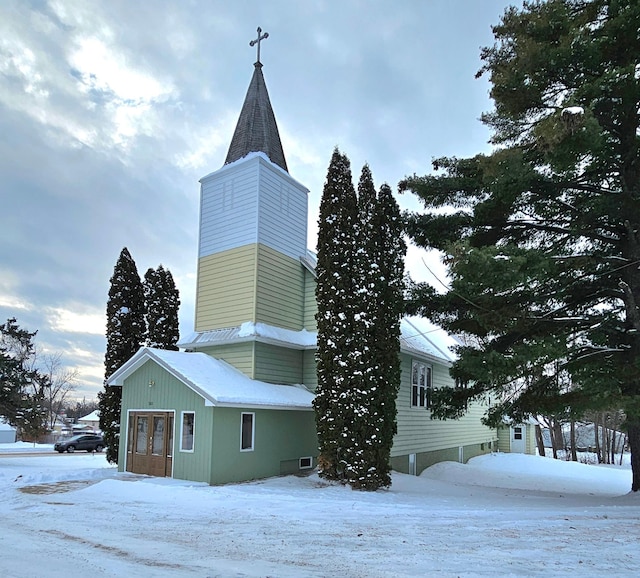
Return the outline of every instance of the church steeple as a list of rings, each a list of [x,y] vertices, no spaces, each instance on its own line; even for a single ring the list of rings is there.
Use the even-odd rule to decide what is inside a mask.
[[[244,157],[251,152],[264,152],[272,162],[288,172],[287,166],[275,118],[262,72],[262,64],[260,60],[260,41],[269,37],[267,32],[261,35],[262,29],[258,28],[258,38],[250,42],[251,47],[257,43],[257,60],[254,65],[254,71],[226,158],[225,165]]]
[[[307,252],[308,189],[289,175],[275,120],[262,74],[259,52],[254,72],[224,166],[201,179],[200,222],[195,327],[197,333],[237,330],[246,323],[258,323],[299,332],[312,316],[305,317],[307,277],[300,260]],[[258,29],[257,44],[267,36]]]

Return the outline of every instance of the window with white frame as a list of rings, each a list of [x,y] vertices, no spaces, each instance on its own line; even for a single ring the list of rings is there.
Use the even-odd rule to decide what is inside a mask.
[[[184,452],[194,452],[194,441],[195,419],[195,412],[182,412],[181,427],[180,450]]]
[[[429,408],[431,404],[431,393],[432,387],[431,366],[419,361],[412,361],[411,386],[411,407],[420,407]]]
[[[241,444],[240,451],[253,451],[254,447],[255,427],[254,428],[255,420],[255,413],[243,413],[241,415]]]

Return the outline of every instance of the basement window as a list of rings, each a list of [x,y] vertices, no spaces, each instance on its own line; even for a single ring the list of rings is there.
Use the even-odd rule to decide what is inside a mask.
[[[311,469],[313,466],[313,461],[312,457],[302,457],[300,458],[299,459],[299,469]]]

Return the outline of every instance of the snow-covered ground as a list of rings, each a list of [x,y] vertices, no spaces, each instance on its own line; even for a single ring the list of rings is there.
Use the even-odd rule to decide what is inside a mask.
[[[250,483],[213,487],[181,481],[120,474],[107,463],[104,456],[81,453],[21,456],[15,450],[34,451],[31,445],[15,444],[0,446],[0,577],[159,576],[284,577],[507,576],[637,576],[640,571],[640,494],[630,494],[631,474],[628,467],[600,467],[524,455],[494,454],[473,459],[466,465],[448,462],[431,467],[420,478],[394,473],[392,490],[372,493],[356,492],[342,486],[326,484],[317,477],[285,477]]]

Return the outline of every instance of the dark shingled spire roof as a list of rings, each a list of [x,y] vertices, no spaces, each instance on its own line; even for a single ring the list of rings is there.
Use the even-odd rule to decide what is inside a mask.
[[[272,109],[262,71],[262,66],[261,62],[256,62],[254,71],[231,143],[226,157],[225,164],[233,162],[245,156],[251,152],[264,152],[272,162],[288,172],[287,166],[274,114]]]

